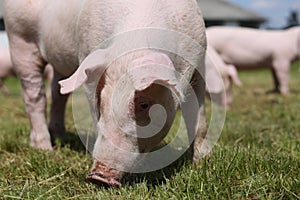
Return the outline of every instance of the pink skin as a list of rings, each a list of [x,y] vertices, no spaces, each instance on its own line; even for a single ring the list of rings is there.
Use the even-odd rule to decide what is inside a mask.
[[[220,56],[212,46],[208,44],[206,55],[206,90],[217,104],[226,108],[228,108],[231,106],[233,98],[231,88],[232,90],[232,81],[236,85],[240,87],[242,84],[238,77],[237,71],[234,66],[225,63]]]
[[[6,79],[10,76],[15,76],[16,74],[11,60],[10,53],[8,48],[4,48],[0,49],[0,89],[1,91],[4,95],[8,95],[9,94],[9,90],[8,89],[4,84],[5,79]],[[43,75],[46,81],[47,79],[49,83],[50,84],[53,78],[53,70],[51,66],[49,65],[47,65],[44,71]],[[49,97],[51,96],[50,87],[47,87],[50,89],[47,89],[47,96]]]
[[[9,90],[8,89],[4,84],[4,80],[9,76],[14,74],[13,69],[13,68],[10,57],[9,49],[0,49],[0,89],[2,93],[6,95],[9,94]]]
[[[247,28],[215,27],[207,29],[207,35],[208,41],[217,51],[221,56],[225,63],[233,65],[238,69],[249,69],[268,68],[272,70],[275,86],[275,91],[279,91],[282,95],[289,95],[289,89],[288,85],[289,79],[289,69],[292,62],[300,59],[300,27],[296,27],[285,30],[260,30]]]
[[[5,19],[12,55],[12,59],[16,70],[22,82],[23,96],[31,126],[31,146],[41,149],[52,149],[45,115],[46,107],[46,101],[42,75],[42,71],[47,63],[51,64],[54,68],[54,80],[52,84],[52,102],[49,129],[53,136],[59,136],[65,132],[64,123],[65,106],[69,93],[87,82],[94,82],[98,85],[96,93],[98,100],[98,117],[92,116],[97,119],[98,131],[103,134],[97,138],[93,152],[94,162],[91,174],[86,178],[115,186],[119,186],[123,173],[120,168],[129,169],[136,163],[137,157],[128,156],[123,152],[119,152],[115,146],[131,152],[147,152],[160,142],[167,133],[173,121],[177,109],[180,103],[190,138],[197,134],[193,148],[193,159],[196,163],[203,153],[198,148],[206,134],[206,127],[204,107],[205,85],[194,69],[179,58],[152,50],[140,50],[122,56],[113,63],[109,63],[107,56],[111,54],[109,47],[98,52],[98,61],[85,60],[101,42],[117,34],[141,28],[152,27],[184,33],[206,48],[205,26],[196,2],[192,0],[178,0],[175,5],[173,0],[160,1],[156,0],[119,0],[115,1],[81,0],[64,1],[58,0],[41,0],[37,2],[22,0],[8,1],[4,3],[5,11]],[[167,108],[168,116],[164,129],[156,135],[147,139],[128,136],[126,133],[140,134],[139,129],[135,124],[145,124],[148,120],[148,111],[154,102],[163,105]],[[158,84],[163,84],[170,87],[177,94],[184,95],[187,90],[187,84],[179,88],[180,84],[174,75],[163,68],[151,71],[135,69],[151,62],[177,71],[187,80],[193,79],[193,88],[197,97],[198,108],[189,108],[190,95],[187,95],[185,102],[179,102],[169,90]],[[116,93],[124,97],[117,108],[114,116],[109,112],[105,112],[112,108],[111,100],[118,81],[124,74],[131,73],[134,80],[134,88],[130,88],[128,84],[122,85],[123,89]],[[204,56],[193,55],[192,65],[203,71],[204,67]],[[186,52],[191,52],[192,45],[179,40],[178,44]],[[101,77],[93,77],[100,70],[104,73],[99,82],[96,82]],[[64,78],[69,78],[60,82],[62,87],[60,95],[58,81]],[[79,73],[79,80],[75,82]]]

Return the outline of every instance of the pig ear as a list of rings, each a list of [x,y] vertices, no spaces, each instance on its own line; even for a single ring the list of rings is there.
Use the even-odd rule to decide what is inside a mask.
[[[228,74],[231,78],[232,79],[234,84],[240,87],[243,85],[238,76],[238,73],[235,67],[236,66],[231,65],[227,65],[227,68]]]
[[[141,91],[144,90],[154,83],[158,84],[163,85],[169,88],[182,100],[184,99],[181,86],[176,75],[177,73],[175,68],[172,62],[168,56],[162,53],[153,53],[142,57],[135,60],[131,63],[130,68],[129,74],[134,86],[135,90]]]
[[[106,64],[107,57],[107,51],[102,49],[100,49],[95,51],[85,58],[73,75],[66,79],[58,82],[61,86],[61,91],[60,89],[61,94],[66,94],[72,92],[77,89],[85,83],[91,82],[92,81],[96,79],[94,78],[100,78],[101,74],[104,72]]]

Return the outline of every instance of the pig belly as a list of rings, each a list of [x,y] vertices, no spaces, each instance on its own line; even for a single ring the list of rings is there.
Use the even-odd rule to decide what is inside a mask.
[[[39,45],[43,58],[54,67],[54,69],[62,75],[66,77],[70,76],[75,72],[79,65],[78,56],[78,40],[75,33],[76,31],[77,19],[80,12],[82,1],[78,0],[73,0],[71,4],[66,1],[43,1],[43,7],[46,12],[42,13],[41,21],[40,38]],[[57,21],[61,23],[53,23],[53,21]]]
[[[58,44],[56,45],[56,43],[52,43],[50,44],[58,47],[54,48],[50,48],[48,47],[43,56],[46,61],[53,66],[53,67],[57,72],[66,77],[68,77],[73,74],[76,70],[78,68],[79,64],[77,56],[73,56],[78,54],[71,53],[73,52],[69,50]],[[59,53],[62,52],[64,53]],[[64,59],[67,58],[69,59]]]
[[[221,56],[226,64],[230,64],[234,65],[237,69],[245,69],[249,70],[250,69],[269,68],[271,67],[272,61],[271,55],[264,53],[265,52],[253,51],[240,47],[241,48],[235,47],[231,47],[233,48],[227,48]]]

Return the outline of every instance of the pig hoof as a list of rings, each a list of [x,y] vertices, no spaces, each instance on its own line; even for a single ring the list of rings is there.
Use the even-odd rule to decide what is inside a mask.
[[[41,142],[31,142],[30,146],[37,149],[46,150],[53,150],[52,146],[50,141],[45,141]]]
[[[120,182],[116,179],[114,178],[110,178],[106,177],[102,174],[98,173],[91,173],[93,174],[89,174],[86,178],[87,180],[97,184],[103,184],[109,186],[119,187],[121,186]]]

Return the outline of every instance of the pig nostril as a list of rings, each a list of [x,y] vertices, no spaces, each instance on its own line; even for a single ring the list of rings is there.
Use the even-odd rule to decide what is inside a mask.
[[[140,107],[145,110],[148,108],[149,108],[149,104],[145,103],[141,103],[143,104],[140,104]]]

